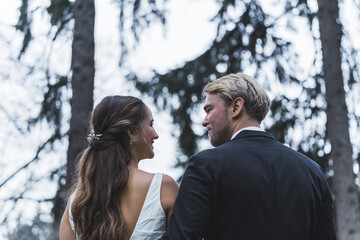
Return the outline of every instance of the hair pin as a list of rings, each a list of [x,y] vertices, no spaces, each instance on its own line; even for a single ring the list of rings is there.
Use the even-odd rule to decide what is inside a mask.
[[[90,144],[91,143],[95,140],[99,140],[99,138],[103,135],[101,134],[95,134],[94,130],[93,132],[92,130],[89,135],[88,133],[87,140]]]

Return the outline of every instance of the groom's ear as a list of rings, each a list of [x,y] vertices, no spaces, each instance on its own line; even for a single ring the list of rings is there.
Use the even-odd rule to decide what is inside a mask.
[[[232,104],[231,108],[232,106],[232,116],[233,118],[237,118],[240,114],[242,111],[244,107],[244,101],[241,97],[237,97],[237,98],[233,100]]]

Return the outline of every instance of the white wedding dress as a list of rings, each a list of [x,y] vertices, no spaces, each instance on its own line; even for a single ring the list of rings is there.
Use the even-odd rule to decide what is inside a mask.
[[[163,174],[157,172],[154,176],[149,188],[141,211],[137,222],[131,237],[130,236],[130,240],[149,240],[158,239],[165,233],[166,225],[166,216],[164,211],[161,205],[160,197],[160,193]],[[71,210],[71,206],[73,201],[75,197],[76,191],[71,195],[70,201],[69,214],[70,225],[73,231],[76,233],[72,215]]]

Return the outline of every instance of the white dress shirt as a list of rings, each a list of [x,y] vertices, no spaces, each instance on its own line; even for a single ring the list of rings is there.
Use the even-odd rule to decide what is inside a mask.
[[[233,140],[231,139],[235,138],[236,135],[242,131],[245,130],[260,131],[265,132],[264,130],[258,127],[252,126],[248,127],[246,127],[239,130],[233,134],[230,140]]]

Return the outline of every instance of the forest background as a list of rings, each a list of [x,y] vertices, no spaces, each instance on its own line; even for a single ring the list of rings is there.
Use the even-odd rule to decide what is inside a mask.
[[[165,172],[180,181],[188,157],[198,151],[210,147],[200,123],[203,117],[201,90],[206,83],[229,73],[242,72],[255,76],[268,92],[272,100],[271,110],[262,126],[282,142],[307,155],[320,164],[326,174],[335,199],[336,221],[339,239],[360,239],[359,180],[360,139],[359,58],[360,2],[356,0],[288,0],[275,1],[259,0],[132,0],[128,1],[60,0],[21,0],[1,2],[0,13],[0,45],[1,51],[0,82],[2,99],[0,103],[0,130],[2,137],[0,141],[0,239],[57,239],[59,221],[63,211],[65,195],[74,172],[77,156],[86,145],[88,117],[93,105],[109,94],[133,95],[142,98],[153,111],[160,138],[155,144],[155,159],[143,161],[140,168],[153,172]]]

